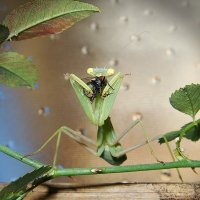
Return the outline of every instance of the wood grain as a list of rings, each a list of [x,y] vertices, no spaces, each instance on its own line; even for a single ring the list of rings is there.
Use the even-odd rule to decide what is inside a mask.
[[[200,184],[182,183],[184,184],[176,183],[139,183],[127,184],[117,183],[115,184],[82,186],[80,185],[58,185],[60,184],[54,185],[44,185],[37,188],[31,193],[27,196],[26,200],[86,200],[97,200],[95,199],[104,200],[133,200],[131,199],[138,200],[136,199],[145,200],[143,199],[152,200],[168,199],[173,200],[200,200]],[[6,185],[0,184],[0,189]]]

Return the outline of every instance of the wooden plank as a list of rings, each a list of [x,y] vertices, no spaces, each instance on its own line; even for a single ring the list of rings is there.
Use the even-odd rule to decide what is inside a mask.
[[[179,200],[190,200],[194,199],[199,200],[200,198],[200,184],[184,183],[183,184],[177,183],[151,183],[145,184],[147,183],[127,184],[118,183],[116,184],[81,186],[82,185],[77,186],[61,185],[57,184],[55,185],[44,185],[37,188],[31,193],[28,195],[27,200],[65,200],[67,199],[72,200],[97,200],[95,199],[104,200],[129,200],[135,199],[144,200],[158,200],[162,199]],[[0,184],[0,190],[3,186],[3,184]]]

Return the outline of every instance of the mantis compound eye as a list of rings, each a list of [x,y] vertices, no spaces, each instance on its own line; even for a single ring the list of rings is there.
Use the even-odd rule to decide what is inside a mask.
[[[88,74],[92,74],[93,72],[93,68],[88,68],[87,71]]]
[[[114,69],[110,68],[109,68],[107,72],[108,76],[110,76],[114,74],[115,73]]]

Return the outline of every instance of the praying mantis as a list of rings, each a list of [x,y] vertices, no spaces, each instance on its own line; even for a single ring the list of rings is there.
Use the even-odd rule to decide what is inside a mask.
[[[68,77],[72,86],[81,105],[87,117],[91,123],[97,126],[97,142],[86,136],[82,134],[78,131],[75,131],[70,128],[66,126],[63,126],[56,131],[41,147],[30,155],[36,154],[40,151],[56,136],[57,136],[56,148],[54,157],[53,166],[56,166],[59,144],[60,144],[61,134],[66,134],[80,144],[90,152],[96,156],[100,157],[112,165],[121,165],[127,158],[126,153],[127,153],[137,148],[150,142],[148,139],[142,143],[126,149],[125,150],[119,142],[133,127],[140,123],[139,119],[131,122],[127,128],[120,134],[117,134],[114,129],[111,120],[109,116],[114,103],[125,75],[120,72],[115,74],[114,69],[110,68],[88,68],[87,73],[91,76],[91,80],[86,83],[80,78],[73,74],[69,74]],[[152,141],[158,138],[152,138],[151,141]],[[110,81],[107,80],[111,77]]]

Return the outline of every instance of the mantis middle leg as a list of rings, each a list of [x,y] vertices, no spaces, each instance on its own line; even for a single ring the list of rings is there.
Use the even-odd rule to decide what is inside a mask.
[[[60,145],[61,135],[61,134],[65,134],[67,135],[81,145],[90,152],[95,155],[97,155],[96,152],[97,144],[96,146],[96,141],[95,141],[88,137],[81,134],[81,132],[77,131],[75,131],[72,129],[66,126],[62,126],[51,135],[37,150],[31,153],[26,155],[25,157],[30,156],[32,156],[38,153],[44,149],[53,138],[57,136],[56,147],[53,161],[53,165],[55,168],[56,164],[58,155],[58,150]],[[95,146],[95,150],[89,146],[91,146],[91,144],[94,148]]]

